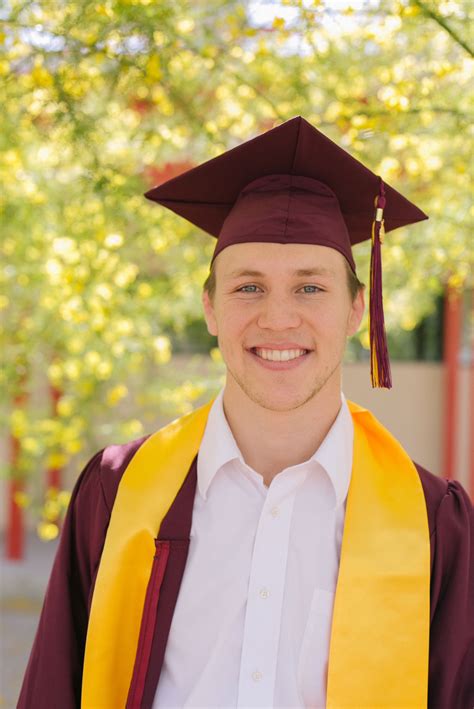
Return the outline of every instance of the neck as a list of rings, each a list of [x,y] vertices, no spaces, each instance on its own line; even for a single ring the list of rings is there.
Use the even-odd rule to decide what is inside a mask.
[[[223,400],[225,415],[238,446],[246,463],[263,476],[265,485],[269,485],[272,479],[285,468],[305,462],[316,452],[333,424],[341,408],[340,379],[337,386],[322,390],[302,406],[288,411],[276,411],[267,409],[256,403],[245,394],[240,387],[227,379]]]

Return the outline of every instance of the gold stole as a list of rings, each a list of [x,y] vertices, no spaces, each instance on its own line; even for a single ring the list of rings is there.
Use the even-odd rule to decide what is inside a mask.
[[[414,464],[399,443],[367,410],[348,401],[354,424],[354,451],[332,625],[328,670],[327,709],[390,707],[394,709],[427,707],[429,642],[430,578],[430,544],[426,505],[422,486]],[[142,444],[129,464],[120,482],[103,550],[92,601],[85,652],[82,695],[82,707],[86,709],[120,709],[125,707],[134,666],[146,593],[159,529],[187,474],[201,442],[212,401],[161,429]]]

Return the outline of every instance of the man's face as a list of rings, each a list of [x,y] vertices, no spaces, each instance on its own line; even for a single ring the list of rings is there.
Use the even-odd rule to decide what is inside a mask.
[[[203,293],[203,305],[209,334],[217,336],[220,349],[227,368],[228,383],[230,377],[253,402],[273,411],[288,411],[302,406],[326,387],[339,391],[341,365],[347,337],[357,332],[363,314],[364,300],[361,291],[352,302],[348,289],[345,259],[337,250],[318,245],[265,243],[243,243],[226,247],[215,260],[216,290],[212,303],[207,293]]]

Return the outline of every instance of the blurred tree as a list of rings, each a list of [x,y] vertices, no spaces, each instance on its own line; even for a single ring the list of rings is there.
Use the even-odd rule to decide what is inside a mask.
[[[64,466],[73,455],[87,456],[96,444],[138,436],[159,409],[172,416],[186,411],[219,380],[218,361],[208,378],[185,382],[170,396],[172,342],[181,347],[200,319],[200,293],[213,247],[213,240],[141,196],[148,187],[299,113],[430,213],[431,221],[389,235],[384,246],[386,319],[389,330],[411,330],[433,309],[445,281],[463,285],[469,271],[470,199],[468,161],[472,148],[467,129],[472,117],[472,73],[468,31],[471,1],[372,0],[336,3],[324,0],[284,0],[280,2],[239,2],[232,0],[66,0],[11,0],[1,9],[0,66],[4,100],[0,120],[2,243],[3,386],[7,401],[13,402],[28,371],[43,375],[60,394],[53,417],[49,398],[30,403],[27,408],[6,407],[3,414],[22,447],[16,475]],[[368,244],[355,249],[361,275],[368,278]],[[202,331],[194,336],[205,347],[212,343]],[[360,342],[367,347],[367,327],[361,331]],[[120,416],[109,411],[121,403]]]

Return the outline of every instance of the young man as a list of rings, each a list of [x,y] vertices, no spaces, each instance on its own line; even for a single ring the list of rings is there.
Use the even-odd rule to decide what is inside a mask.
[[[39,709],[146,707],[241,707],[302,706],[466,709],[474,704],[473,661],[473,511],[462,485],[436,477],[412,462],[399,443],[367,411],[346,400],[341,392],[341,364],[347,337],[357,332],[364,310],[364,291],[356,276],[350,245],[373,235],[370,304],[373,384],[390,386],[390,373],[385,346],[381,297],[380,242],[384,216],[387,230],[425,218],[423,213],[302,119],[298,117],[150,191],[147,196],[187,218],[218,238],[202,301],[208,328],[217,338],[227,369],[226,386],[213,401],[145,439],[106,448],[89,462],[75,487],[18,706]]]

